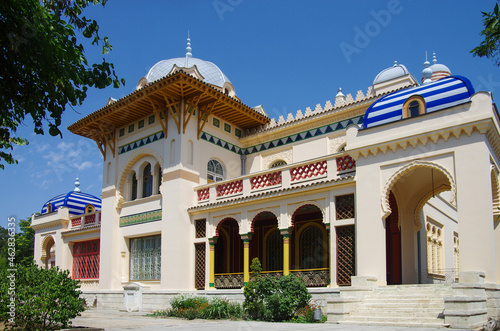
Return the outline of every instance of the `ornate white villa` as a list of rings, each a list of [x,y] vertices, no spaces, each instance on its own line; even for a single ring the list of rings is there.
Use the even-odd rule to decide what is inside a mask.
[[[151,310],[167,307],[171,295],[182,293],[221,295],[241,301],[243,285],[251,279],[249,267],[253,258],[259,257],[265,275],[294,274],[302,278],[331,321],[353,323],[362,318],[367,299],[394,288],[412,298],[435,296],[437,304],[427,320],[412,321],[416,323],[470,327],[480,325],[490,316],[500,316],[500,242],[499,209],[500,133],[498,112],[489,92],[475,91],[468,78],[455,75],[443,64],[425,62],[421,80],[414,77],[403,64],[396,64],[380,72],[365,92],[344,95],[340,89],[333,100],[275,120],[268,117],[263,106],[249,107],[241,101],[227,76],[215,64],[192,57],[188,38],[187,56],[160,61],[139,81],[135,90],[119,100],[109,99],[107,105],[71,125],[69,131],[95,141],[104,158],[102,192],[100,199],[76,190],[49,200],[31,222],[35,232],[35,259],[40,266],[69,269],[74,279],[79,279],[88,303],[102,307]],[[387,315],[387,322],[412,323]]]

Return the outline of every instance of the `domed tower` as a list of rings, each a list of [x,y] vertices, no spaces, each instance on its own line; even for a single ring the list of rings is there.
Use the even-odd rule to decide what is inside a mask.
[[[393,66],[385,69],[380,72],[375,78],[373,82],[373,87],[377,94],[381,94],[398,89],[415,85],[418,85],[418,83],[411,73],[407,69],[404,65],[398,64],[396,60]]]
[[[79,215],[96,211],[101,209],[101,199],[95,196],[85,193],[81,192],[79,179],[77,178],[75,182],[75,188],[71,191],[54,197],[46,202],[42,207],[41,214],[47,214],[55,212],[62,207],[67,207],[69,210],[69,214],[75,215]]]
[[[185,57],[181,57],[163,60],[156,63],[149,71],[146,76],[140,79],[136,89],[139,89],[166,76],[173,74],[181,70],[184,72],[189,74],[232,97],[236,97],[236,93],[232,84],[228,78],[221,70],[218,66],[211,62],[192,57],[190,38],[187,39],[186,55]]]
[[[442,64],[438,64],[437,61],[435,51],[433,54],[433,63],[434,64],[429,67],[432,71],[432,74],[430,78],[433,81],[439,80],[439,79],[450,76],[452,74],[451,73],[450,69],[446,66]]]

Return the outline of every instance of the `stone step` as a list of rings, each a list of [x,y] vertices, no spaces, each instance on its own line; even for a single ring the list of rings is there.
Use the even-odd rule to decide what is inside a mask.
[[[380,326],[396,326],[416,328],[436,328],[449,327],[449,324],[439,323],[440,322],[432,323],[415,323],[401,322],[403,323],[395,322],[378,322],[372,321],[368,322],[358,321],[360,322],[342,321],[337,321],[339,322],[335,322],[335,323],[347,325],[358,325],[363,326],[361,325]]]
[[[422,309],[406,308],[398,308],[385,310],[381,309],[372,309],[367,307],[363,307],[350,314],[349,319],[361,316],[393,317],[413,318],[415,317],[434,318],[438,318],[443,316],[444,308],[426,308]]]
[[[363,302],[363,307],[371,308],[388,309],[396,309],[400,308],[407,309],[425,309],[423,308],[438,309],[436,308],[442,309],[444,308],[444,304],[442,300],[440,301],[423,302],[408,300],[399,300],[391,302],[380,301],[376,300],[367,300]]]
[[[415,316],[417,317],[405,316],[375,316],[370,314],[370,315],[351,316],[345,321],[354,322],[363,322],[382,323],[401,324],[399,325],[416,324],[423,323],[427,324],[444,325],[444,318],[428,317],[423,317]]]

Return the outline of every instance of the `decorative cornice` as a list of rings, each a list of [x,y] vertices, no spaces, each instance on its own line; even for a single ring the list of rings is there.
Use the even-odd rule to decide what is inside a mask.
[[[47,222],[36,224],[32,224],[31,227],[32,228],[36,231],[37,230],[49,228],[56,226],[63,226],[68,224],[69,222],[70,221],[58,219],[60,220],[55,220]]]
[[[376,144],[364,147],[356,148],[347,151],[354,160],[358,160],[362,155],[366,160],[370,155],[377,156],[381,151],[384,155],[390,150],[395,153],[399,148],[405,150],[409,147],[415,148],[419,145],[426,146],[431,141],[436,144],[440,138],[447,142],[452,135],[458,140],[463,133],[470,137],[474,131],[484,134],[487,132],[490,127],[491,123],[489,119],[479,122],[466,124],[442,129],[438,131],[426,132],[424,133],[390,141],[386,141]]]

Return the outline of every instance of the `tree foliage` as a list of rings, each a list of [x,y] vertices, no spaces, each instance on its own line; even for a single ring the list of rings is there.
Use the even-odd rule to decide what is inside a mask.
[[[70,278],[67,270],[61,270],[56,267],[48,269],[39,268],[34,264],[20,265],[15,269],[0,269],[0,303],[0,319],[8,329],[33,330],[52,330],[67,326],[71,324],[70,320],[81,314],[84,309],[84,301],[80,297],[79,282]]]
[[[47,126],[51,136],[63,135],[59,129],[61,117],[67,106],[81,105],[86,97],[88,87],[103,88],[111,85],[116,88],[125,82],[117,77],[112,63],[108,63],[103,57],[102,63],[88,63],[83,46],[76,38],[81,36],[90,40],[93,45],[102,45],[102,53],[106,55],[112,48],[107,37],[100,38],[98,25],[96,21],[83,16],[83,10],[90,5],[105,5],[107,0],[10,0],[0,2],[0,62],[0,160],[10,164],[17,162],[9,151],[15,146],[29,143],[26,139],[14,136],[18,126],[26,121],[29,115],[34,124],[34,133],[43,135]],[[0,161],[0,168],[4,169],[4,164]]]
[[[492,12],[482,12],[483,18],[484,29],[480,33],[484,38],[480,45],[471,50],[471,53],[475,56],[493,58],[497,66],[500,66],[500,16],[499,3],[498,0]]]
[[[14,266],[19,264],[26,265],[32,264],[34,259],[34,231],[31,227],[31,217],[23,221],[22,219],[18,221],[19,231],[14,236],[14,244],[13,246],[15,253],[14,257],[10,256],[8,240],[10,236],[8,230],[0,226],[0,269],[9,268],[10,262],[13,262]]]

